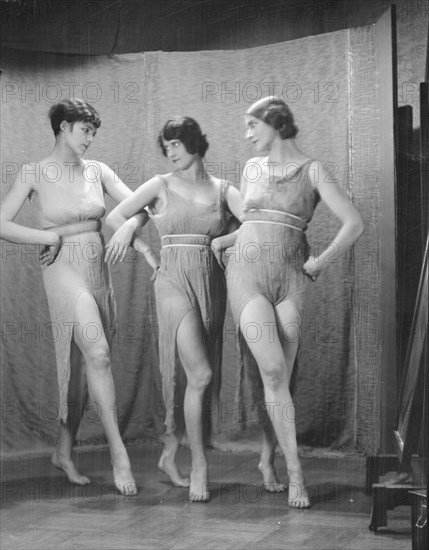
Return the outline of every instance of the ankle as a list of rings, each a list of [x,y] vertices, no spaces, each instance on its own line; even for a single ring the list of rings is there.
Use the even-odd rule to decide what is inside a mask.
[[[160,457],[159,462],[162,463],[164,462],[173,463],[175,462],[175,453],[173,452],[169,452],[165,450],[164,449]]]
[[[125,448],[122,450],[111,452],[111,462],[113,466],[118,465],[122,466],[131,464],[127,453],[125,449]]]
[[[289,465],[287,465],[287,469],[288,475],[303,475],[303,470],[301,464],[298,462],[297,464]]]
[[[71,451],[66,451],[62,450],[57,447],[53,453],[53,457],[58,460],[64,462],[72,461]]]
[[[208,469],[208,465],[206,460],[204,459],[200,459],[196,460],[192,460],[192,465],[191,467],[192,471],[206,472]]]

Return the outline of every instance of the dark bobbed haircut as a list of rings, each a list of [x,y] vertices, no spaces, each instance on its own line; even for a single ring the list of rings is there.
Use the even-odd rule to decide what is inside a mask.
[[[245,113],[259,119],[273,127],[274,129],[279,131],[279,134],[282,140],[293,138],[298,134],[298,129],[295,125],[293,116],[290,109],[284,100],[276,96],[270,96],[261,99],[255,103]]]
[[[48,114],[55,137],[60,133],[60,125],[63,120],[69,123],[80,122],[90,122],[97,128],[99,128],[101,124],[101,119],[97,111],[90,104],[83,100],[79,99],[64,99],[57,103],[51,107]]]
[[[195,120],[190,117],[185,116],[181,117],[175,117],[167,121],[158,136],[158,143],[162,151],[164,156],[168,156],[164,145],[164,141],[179,140],[184,144],[186,151],[190,154],[198,153],[201,158],[203,158],[209,146],[208,142],[199,125]]]

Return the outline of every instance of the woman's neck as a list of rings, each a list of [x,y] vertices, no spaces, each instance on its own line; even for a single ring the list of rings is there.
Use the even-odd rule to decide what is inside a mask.
[[[205,169],[203,164],[202,159],[196,159],[188,168],[183,170],[179,170],[176,172],[177,176],[184,180],[186,182],[191,185],[199,185],[207,182],[208,175]]]
[[[74,153],[72,151],[68,145],[64,144],[61,140],[57,140],[55,145],[49,156],[50,159],[56,162],[71,165],[79,165],[83,162],[80,157]]]
[[[273,141],[272,146],[267,159],[268,163],[274,163],[283,165],[289,163],[300,163],[307,158],[297,146],[294,138],[283,140],[279,138]]]

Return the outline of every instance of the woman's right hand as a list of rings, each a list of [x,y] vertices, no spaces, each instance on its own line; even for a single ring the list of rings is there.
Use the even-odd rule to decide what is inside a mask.
[[[223,253],[225,249],[225,245],[221,237],[217,237],[219,238],[214,238],[211,242],[211,250],[217,261],[222,270],[226,270],[226,265],[225,265]]]
[[[54,232],[49,232],[52,234],[52,238],[50,242],[43,247],[40,253],[39,258],[42,266],[48,266],[52,264],[55,260],[58,254],[59,250],[61,246],[61,239],[58,234]]]
[[[119,227],[105,247],[106,251],[105,258],[105,262],[111,264],[124,261],[129,247],[134,237],[135,225],[133,220],[127,220]]]

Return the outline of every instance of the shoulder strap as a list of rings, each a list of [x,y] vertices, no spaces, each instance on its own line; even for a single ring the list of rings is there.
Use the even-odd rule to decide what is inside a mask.
[[[103,194],[105,193],[104,185],[102,179],[102,169],[98,161],[94,160],[81,159],[83,162],[83,171],[84,177],[88,174],[89,178],[88,178],[91,184],[98,183],[99,187]],[[88,173],[88,169],[92,171]]]
[[[168,188],[167,180],[166,179],[163,175],[159,174],[154,175],[159,178],[162,182],[165,188]]]
[[[225,213],[228,209],[227,194],[228,186],[230,185],[228,181],[221,178],[220,183],[220,199],[219,203],[221,208]]]
[[[313,210],[314,210],[321,199],[318,189],[312,183],[310,177],[310,168],[312,164],[317,159],[309,159],[306,164],[306,187],[313,201]]]

